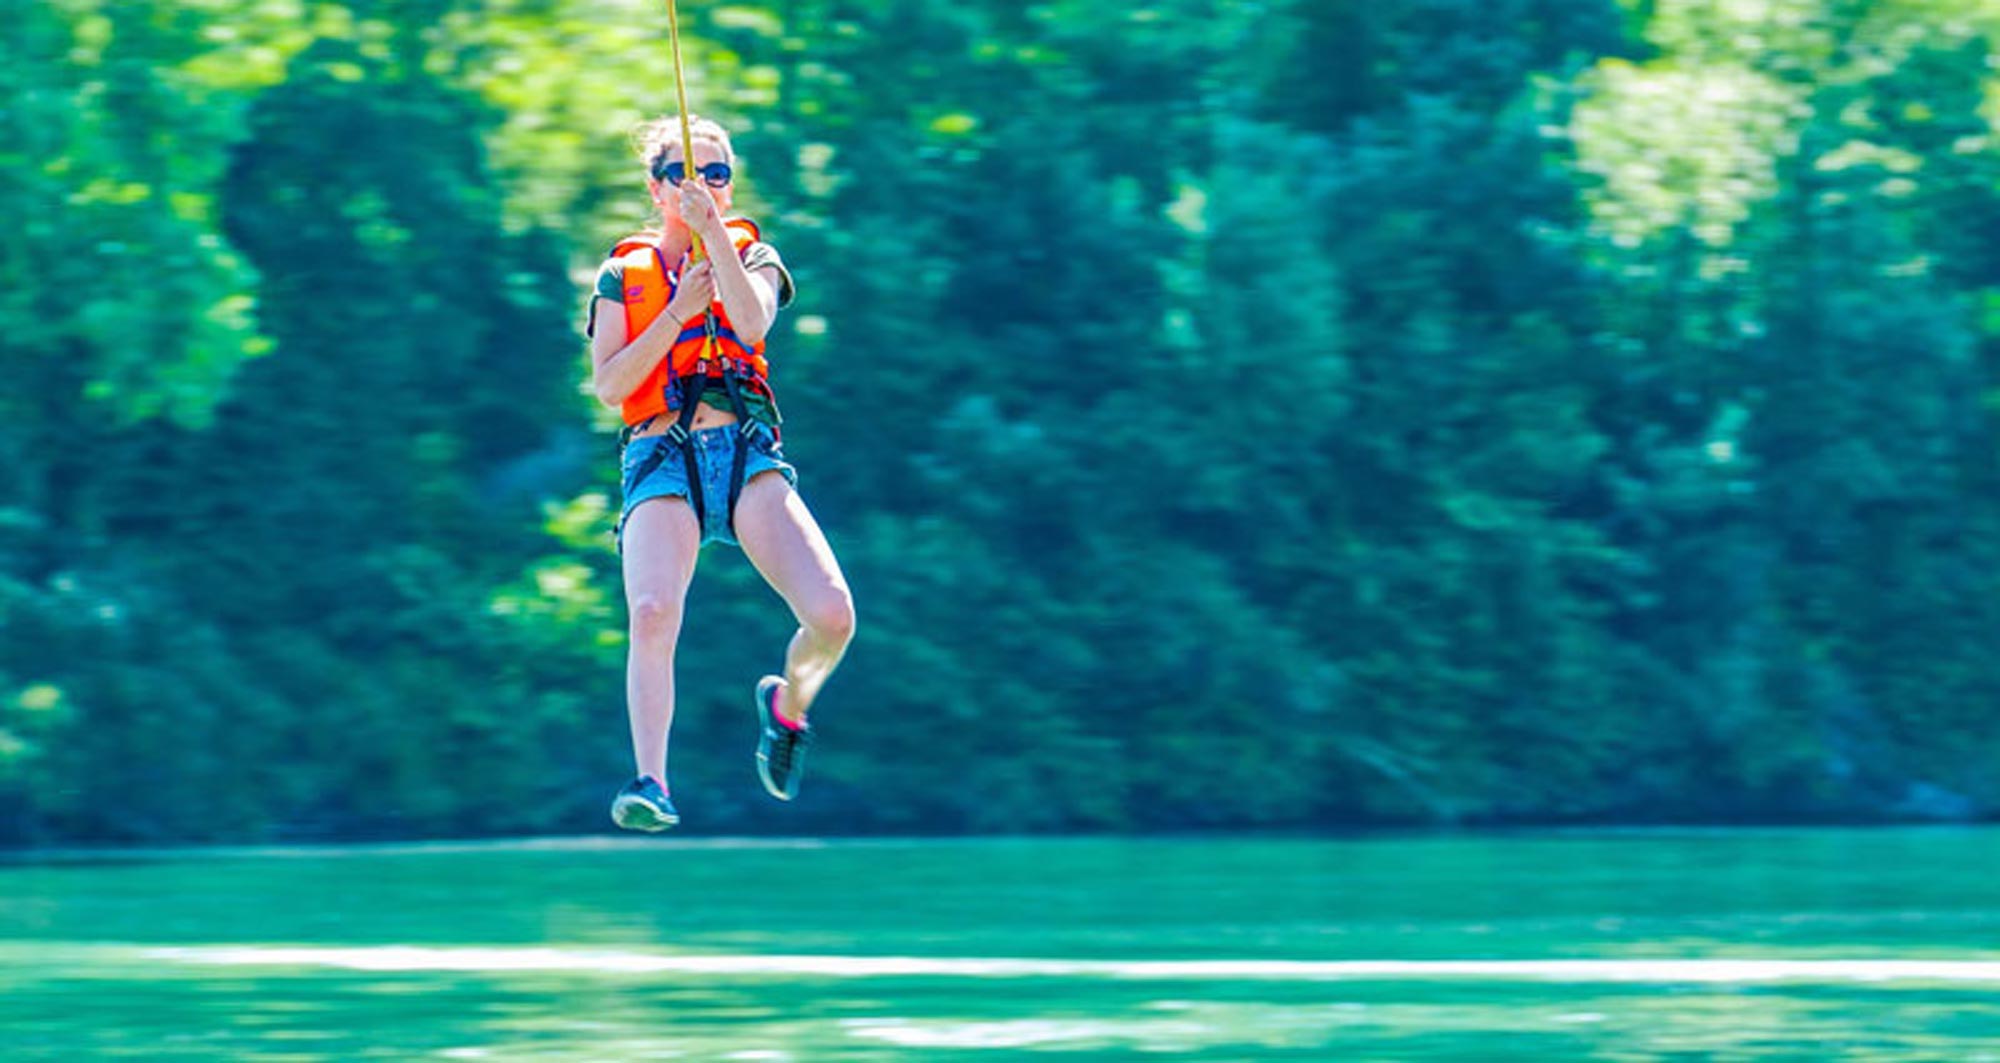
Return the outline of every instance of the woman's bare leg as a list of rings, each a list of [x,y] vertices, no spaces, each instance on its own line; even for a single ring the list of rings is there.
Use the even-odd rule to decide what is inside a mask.
[[[639,775],[651,775],[665,788],[668,736],[674,712],[674,652],[682,621],[685,598],[695,570],[701,536],[691,507],[684,498],[671,497],[644,501],[628,516],[624,532],[622,563],[629,621],[627,697],[635,764]]]
[[[854,634],[855,617],[851,594],[830,547],[803,500],[780,473],[770,470],[753,477],[742,490],[735,516],[735,534],[746,556],[790,607],[800,625],[787,648],[784,676],[788,683],[777,700],[778,714],[795,723],[805,720],[810,705],[839,662]]]

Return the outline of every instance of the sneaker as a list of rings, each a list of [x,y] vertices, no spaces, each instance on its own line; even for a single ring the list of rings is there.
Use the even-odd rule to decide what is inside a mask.
[[[760,737],[756,760],[759,777],[768,793],[780,800],[791,801],[796,795],[803,772],[804,756],[812,738],[810,726],[794,729],[781,722],[776,713],[776,698],[786,683],[780,676],[768,675],[760,680],[756,688],[755,700],[760,728]]]
[[[625,829],[652,832],[664,831],[678,824],[679,816],[667,792],[651,776],[641,776],[628,783],[619,793],[611,806],[611,817],[618,826]]]

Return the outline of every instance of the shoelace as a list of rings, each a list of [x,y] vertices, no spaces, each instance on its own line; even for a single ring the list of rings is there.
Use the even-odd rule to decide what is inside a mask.
[[[776,734],[771,755],[772,767],[781,772],[790,772],[797,749],[809,743],[809,732],[802,730],[792,730],[774,719],[771,725]]]

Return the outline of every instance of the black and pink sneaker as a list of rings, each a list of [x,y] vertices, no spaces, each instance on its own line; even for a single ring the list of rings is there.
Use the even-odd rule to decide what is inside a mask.
[[[779,800],[790,801],[797,795],[806,751],[812,739],[812,732],[806,724],[792,725],[779,716],[776,710],[776,698],[786,684],[782,677],[767,674],[758,682],[755,695],[760,734],[756,760],[759,777],[768,793]]]

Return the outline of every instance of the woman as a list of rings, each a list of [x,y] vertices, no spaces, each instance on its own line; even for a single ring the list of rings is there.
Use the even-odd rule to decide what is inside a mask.
[[[796,796],[809,737],[807,711],[853,637],[854,615],[849,589],[825,537],[795,488],[796,474],[779,450],[777,408],[767,382],[763,341],[778,308],[790,302],[793,282],[778,255],[747,219],[729,217],[735,160],[726,131],[712,121],[690,117],[693,173],[678,119],[657,120],[640,131],[641,153],[662,226],[621,242],[601,269],[588,311],[595,393],[627,423],[619,536],[629,620],[627,697],[637,777],[615,797],[611,817],[624,828],[658,832],[679,822],[667,785],[667,744],[674,707],[673,655],[700,546],[710,541],[735,543],[791,609],[800,625],[787,648],[782,676],[766,675],[756,684],[754,700],[761,733],[755,762],[766,790],[782,801]]]

